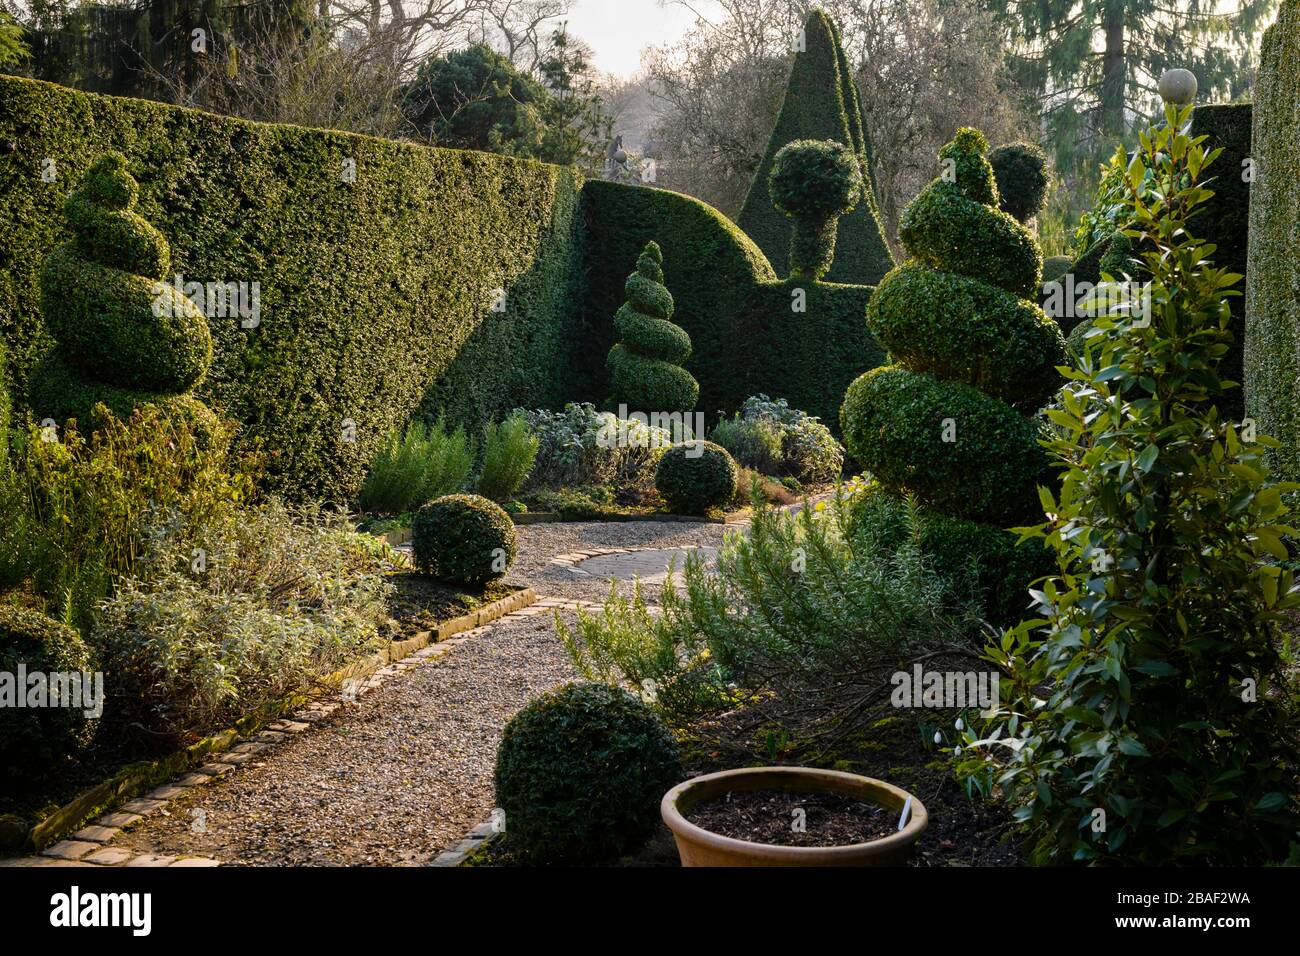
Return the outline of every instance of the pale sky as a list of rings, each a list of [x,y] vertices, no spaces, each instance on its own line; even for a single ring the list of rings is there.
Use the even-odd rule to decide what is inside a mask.
[[[626,78],[636,73],[640,67],[641,51],[646,47],[673,43],[682,37],[695,23],[696,15],[680,3],[670,2],[661,4],[658,0],[577,0],[567,18],[570,34],[585,41],[594,51],[594,64],[598,70]],[[690,6],[706,17],[711,17],[717,10],[710,0],[690,0]]]

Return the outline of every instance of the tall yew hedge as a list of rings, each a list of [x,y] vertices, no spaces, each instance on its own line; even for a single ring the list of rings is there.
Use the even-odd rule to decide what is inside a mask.
[[[112,149],[124,154],[141,187],[136,211],[165,237],[171,248],[171,272],[189,281],[259,283],[261,317],[247,329],[238,315],[208,319],[215,359],[199,397],[245,423],[249,437],[265,441],[272,483],[292,497],[352,498],[382,437],[417,411],[445,410],[452,421],[475,426],[516,406],[559,406],[572,398],[583,284],[580,178],[577,171],[480,153],[443,150],[335,132],[259,124],[137,100],[90,95],[41,82],[0,76],[0,174],[5,200],[0,206],[0,330],[9,349],[15,397],[27,395],[37,365],[52,343],[41,316],[38,277],[48,253],[73,237],[60,210],[87,168]]]
[[[1244,378],[1247,413],[1258,422],[1259,430],[1281,442],[1269,455],[1278,480],[1300,480],[1300,229],[1297,225],[1297,210],[1300,206],[1300,1],[1284,0],[1276,23],[1265,35],[1254,99],[1252,156],[1255,166],[1250,215],[1249,268],[1246,302]]]

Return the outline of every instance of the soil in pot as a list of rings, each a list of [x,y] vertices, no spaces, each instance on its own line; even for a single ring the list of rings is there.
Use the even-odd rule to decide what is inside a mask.
[[[774,790],[735,790],[694,805],[682,813],[689,822],[717,835],[755,843],[796,847],[831,847],[856,845],[888,836],[897,831],[897,815],[884,807],[846,795],[826,792],[799,793]]]

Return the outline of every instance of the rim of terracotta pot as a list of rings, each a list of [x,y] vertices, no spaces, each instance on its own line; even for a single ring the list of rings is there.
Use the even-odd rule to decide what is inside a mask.
[[[801,767],[762,767],[736,769],[702,775],[680,783],[666,793],[661,802],[661,817],[674,834],[721,851],[758,857],[792,861],[860,857],[865,852],[881,856],[905,850],[914,844],[928,825],[928,813],[922,801],[914,795],[885,781],[847,772]],[[909,821],[903,829],[884,837],[862,843],[822,847],[793,847],[742,840],[721,835],[692,823],[678,807],[685,796],[687,809],[696,801],[689,799],[693,791],[708,789],[723,792],[740,780],[754,781],[757,785],[745,789],[778,789],[801,793],[827,791],[861,796],[864,789],[882,806],[900,812],[910,796],[912,801]]]

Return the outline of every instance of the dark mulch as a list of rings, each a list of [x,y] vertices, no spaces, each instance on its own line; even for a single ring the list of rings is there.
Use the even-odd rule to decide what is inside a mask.
[[[404,639],[422,631],[432,630],[441,623],[473,612],[486,605],[514,594],[515,589],[495,581],[483,588],[446,585],[412,571],[399,571],[390,575],[389,580],[397,588],[386,609],[396,624],[395,639]]]
[[[880,805],[833,793],[794,793],[776,790],[736,790],[694,805],[685,812],[686,819],[709,832],[734,839],[771,845],[797,847],[833,847],[854,845],[885,837],[897,830],[893,814]]]

